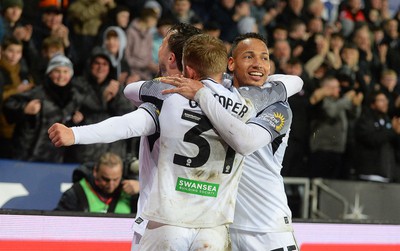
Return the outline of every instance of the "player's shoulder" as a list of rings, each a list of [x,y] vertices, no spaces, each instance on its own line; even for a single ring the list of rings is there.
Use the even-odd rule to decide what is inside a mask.
[[[233,90],[233,88],[228,87],[223,84],[219,83],[212,79],[208,78],[208,79],[201,80],[201,81],[204,85],[205,86],[210,89],[212,93],[225,96],[236,96],[238,95],[236,91]]]
[[[273,81],[271,82],[266,82],[262,87],[256,86],[243,86],[238,89],[240,94],[245,98],[251,100],[255,107],[257,112],[259,112],[263,110],[267,107],[277,102],[283,101],[287,101],[287,97],[285,88],[281,81]]]

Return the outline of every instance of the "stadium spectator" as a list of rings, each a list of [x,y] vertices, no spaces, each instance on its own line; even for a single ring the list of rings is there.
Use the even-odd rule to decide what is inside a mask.
[[[268,36],[266,26],[270,24],[272,20],[276,17],[277,13],[274,8],[267,9],[266,0],[252,0],[254,1],[250,1],[250,14],[255,20],[257,26],[257,30],[259,34],[266,38],[268,38]]]
[[[112,66],[112,63],[109,54],[101,48],[96,47],[93,51],[89,61],[87,71],[84,75],[76,78],[75,84],[79,87],[84,98],[79,107],[78,113],[81,118],[80,122],[74,125],[82,125],[96,123],[113,116],[124,114],[134,110],[132,104],[123,96],[122,91],[123,87],[115,78],[115,70]],[[78,145],[68,148],[66,159],[67,162],[82,163],[90,161],[99,157],[103,153],[107,151],[111,151],[116,153],[125,159],[126,152],[132,141],[120,141],[110,144],[96,144],[88,146],[82,145]]]
[[[396,114],[396,116],[400,115],[399,110],[400,112],[400,92],[399,88],[400,86],[397,85],[398,77],[397,73],[394,70],[390,69],[386,69],[382,71],[379,82],[375,87],[376,90],[379,90],[385,94],[387,98],[389,103],[388,105],[388,109],[387,113],[390,118],[393,118]]]
[[[329,41],[329,49],[333,54],[337,65],[342,65],[341,52],[342,49],[345,43],[345,39],[342,34],[338,32],[335,32],[331,34]]]
[[[49,39],[61,41],[63,47],[62,54],[67,56],[73,63],[75,68],[74,71],[77,72],[76,62],[79,60],[80,55],[77,55],[74,49],[76,47],[71,41],[69,28],[64,24],[64,13],[59,7],[55,6],[48,6],[48,7],[41,9],[40,20],[34,25],[33,30],[32,41],[35,47],[35,51],[37,52],[37,57],[33,58],[35,63],[31,67],[34,72],[35,76],[35,80],[39,81],[43,78],[44,74],[42,74],[46,67],[45,67],[49,59],[48,57],[43,58],[42,50],[43,48],[43,42],[45,39],[49,40]],[[45,64],[36,63],[43,60]]]
[[[219,24],[215,22],[209,21],[204,23],[203,32],[209,35],[219,38],[221,33],[221,28]]]
[[[117,4],[115,8],[111,9],[100,27],[98,33],[99,38],[102,42],[102,37],[106,29],[111,26],[117,26],[124,30],[124,32],[127,28],[131,19],[130,10],[129,8],[124,5],[118,4]]]
[[[71,45],[69,34],[69,28],[63,24],[64,19],[64,15],[61,9],[54,6],[50,6],[43,9],[41,16],[41,21],[36,25],[34,27],[33,41],[34,41],[36,48],[41,48],[44,39],[50,36],[55,38],[59,38],[63,42],[64,46],[67,50]]]
[[[386,21],[385,21],[383,25],[384,31],[384,38],[382,42],[382,44],[386,44],[387,46],[387,55],[386,59],[387,59],[386,63],[387,67],[392,69],[395,70],[398,75],[400,74],[400,41],[399,24],[399,20],[395,19],[390,19]],[[399,85],[400,83],[400,79],[398,83]]]
[[[306,25],[303,20],[299,19],[295,19],[290,22],[288,30],[288,39],[291,49],[291,55],[294,57],[300,57],[302,54],[304,50],[304,46],[309,37],[309,35],[307,31]]]
[[[158,21],[157,24],[157,30],[153,35],[152,54],[152,59],[154,63],[158,64],[158,50],[162,43],[162,41],[170,29],[175,23],[173,19],[161,17]]]
[[[28,66],[22,56],[23,52],[23,43],[14,37],[11,37],[4,40],[2,44],[0,66],[0,75],[3,82],[1,83],[2,95],[2,102],[4,102],[12,95],[25,92],[33,88],[34,86],[33,78],[30,74]],[[14,131],[15,124],[5,118],[3,112],[0,114],[0,156],[4,158],[11,158],[12,154],[11,149],[12,143],[11,141]]]
[[[305,49],[303,55],[303,59],[305,64],[304,67],[307,73],[311,78],[315,77],[318,70],[320,70],[324,64],[327,68],[324,74],[329,71],[331,72],[337,70],[341,67],[341,61],[340,56],[336,54],[329,50],[329,38],[324,37],[323,33],[316,33],[310,37],[305,46]],[[317,76],[317,78],[321,78]]]
[[[282,13],[277,16],[277,22],[282,25],[284,25],[289,28],[291,22],[294,20],[298,20],[299,19],[305,23],[306,22],[306,18],[304,4],[304,0],[288,0],[286,5],[282,12]]]
[[[15,123],[15,128],[12,142],[13,158],[26,161],[49,162],[55,162],[59,163],[63,162],[64,153],[64,149],[58,148],[54,148],[47,135],[47,130],[53,123],[63,121],[63,123],[71,124],[73,120],[78,119],[74,116],[80,102],[81,97],[77,89],[73,88],[71,81],[73,74],[73,67],[71,61],[63,55],[56,55],[49,62],[46,72],[46,78],[43,84],[28,91],[10,96],[4,103],[4,113],[7,119],[11,123]]]
[[[116,3],[112,0],[74,0],[69,6],[67,12],[67,22],[70,28],[71,34],[71,39],[72,43],[79,46],[76,47],[77,51],[76,52],[79,56],[78,60],[74,61],[75,71],[78,76],[84,73],[82,71],[85,67],[86,59],[90,57],[90,53],[96,42],[99,30],[102,24],[103,20],[110,10],[116,7]]]
[[[340,91],[341,87],[337,77],[328,76],[321,80],[321,87],[316,89],[311,96],[310,101],[313,106],[313,116],[310,121],[311,125],[310,138],[310,173],[311,177],[320,177],[333,179],[337,179],[341,176],[344,156],[346,148],[348,129],[348,113],[358,117],[361,112],[361,103],[363,99],[363,95],[352,90],[347,91],[342,97]]]
[[[127,44],[127,40],[126,35],[123,29],[118,26],[110,26],[104,31],[103,36],[102,48],[109,54],[112,63],[112,67],[116,69],[116,80],[118,80],[120,84],[126,84],[126,79],[127,81],[130,71],[129,66],[125,58],[125,51]]]
[[[125,57],[130,68],[130,78],[127,82],[132,82],[140,80],[151,79],[158,73],[158,66],[152,59],[152,54],[153,34],[152,29],[155,28],[158,20],[158,15],[151,7],[142,9],[140,17],[133,19],[126,30],[127,40],[127,47],[125,51]]]
[[[344,36],[346,37],[350,37],[354,30],[357,24],[362,23],[367,21],[363,11],[362,0],[348,0],[343,2],[344,3],[343,8],[340,12],[339,15],[339,20],[341,23],[342,31]]]
[[[364,8],[364,14],[370,27],[377,27],[381,26],[382,22],[391,18],[393,16],[390,14],[391,10],[389,8],[389,0],[365,0],[364,3],[365,7]]]
[[[2,27],[0,33],[0,37],[3,33],[3,37],[0,40],[3,41],[7,37],[15,37],[23,43],[23,57],[29,68],[32,70],[38,56],[38,52],[32,40],[33,30],[33,25],[24,21],[22,17],[24,4],[22,0],[7,0],[2,2],[4,7],[3,14],[0,18],[0,27]]]
[[[356,90],[363,93],[366,97],[368,91],[366,81],[370,79],[363,77],[365,76],[369,77],[367,72],[365,68],[361,68],[359,64],[359,51],[356,45],[351,42],[347,42],[343,47],[340,53],[342,61],[342,65],[337,71],[336,75],[340,83],[341,87],[341,91],[342,93],[346,92],[350,90]]]
[[[363,72],[363,78],[365,83],[366,95],[369,91],[373,89],[373,87],[379,80],[379,76],[381,72],[385,65],[380,61],[380,57],[379,52],[374,50],[374,47],[372,43],[372,34],[368,26],[369,25],[363,25],[355,29],[352,40],[357,47],[359,52],[359,59],[358,63],[359,67]]]
[[[324,23],[322,19],[317,17],[313,17],[308,20],[306,24],[307,28],[307,32],[309,36],[316,33],[322,33],[326,30],[325,29]]]
[[[5,37],[9,37],[14,35],[14,32],[17,27],[23,27],[21,20],[24,5],[23,0],[5,0],[1,2],[1,10],[0,23],[1,27],[0,32],[0,43],[2,42]]]
[[[283,73],[283,70],[286,66],[286,64],[291,57],[291,48],[289,42],[286,40],[278,40],[274,42],[274,45],[271,54],[271,61],[274,61],[276,69],[276,73],[281,74],[279,73]]]
[[[123,162],[120,156],[110,152],[106,152],[100,156],[96,163],[91,162],[83,163],[79,168],[74,170],[73,177],[73,186],[63,193],[55,210],[58,211],[69,211],[99,213],[111,213],[126,214],[135,213],[136,203],[134,195],[138,194],[139,190],[138,180],[123,180]]]
[[[191,9],[191,1],[189,0],[174,0],[173,3],[172,9],[172,13],[177,22],[184,23],[192,24],[194,19],[199,19],[199,18],[195,12]]]
[[[48,63],[52,57],[53,57],[58,54],[63,55],[65,55],[65,49],[63,41],[60,39],[55,37],[49,36],[43,40],[42,45],[40,52],[41,57],[38,57],[33,74],[34,74],[34,78],[36,83],[42,84],[43,83],[46,76],[46,71]]]
[[[304,83],[302,90],[291,97],[288,100],[293,113],[293,116],[290,134],[288,141],[288,146],[285,152],[282,167],[283,165],[282,174],[283,176],[298,177],[308,177],[309,170],[308,169],[309,146],[310,126],[310,111],[311,105],[309,99],[315,88],[314,83],[303,68],[303,66],[300,60],[296,58],[291,58],[284,69],[283,73],[290,75],[300,76]]]
[[[371,93],[367,102],[369,106],[363,112],[361,117],[357,120],[355,134],[357,145],[357,149],[355,159],[357,174],[358,179],[381,182],[388,182],[399,181],[399,172],[400,168],[398,160],[395,159],[400,146],[400,118],[397,116],[390,118],[388,114],[389,102],[385,94],[380,91]]]
[[[269,37],[268,41],[269,45],[271,48],[272,51],[273,50],[274,45],[275,41],[282,40],[287,40],[288,36],[288,29],[286,26],[277,24],[272,30],[270,35],[269,33]],[[271,50],[271,54],[272,52]]]
[[[250,16],[245,16],[240,19],[237,24],[238,28],[238,31],[240,35],[252,32],[254,33],[258,33],[258,26],[257,26],[255,18],[254,18]]]
[[[220,39],[227,43],[232,43],[235,37],[239,34],[238,30],[237,23],[241,18],[249,14],[249,7],[247,2],[242,2],[240,3],[235,0],[219,0],[214,2],[213,6],[211,7],[209,19],[208,21],[212,21],[217,23],[221,26],[221,30]]]

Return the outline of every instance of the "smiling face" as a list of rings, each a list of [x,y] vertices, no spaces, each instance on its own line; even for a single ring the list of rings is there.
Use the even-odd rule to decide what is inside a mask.
[[[110,72],[110,64],[106,59],[101,56],[97,56],[93,61],[91,65],[91,73],[97,80],[97,81],[99,84],[103,82],[107,77]]]
[[[70,68],[65,66],[57,66],[59,67],[55,67],[50,73],[49,76],[53,83],[58,86],[66,86],[70,81],[72,77],[72,72]]]
[[[253,38],[248,38],[241,41],[233,52],[233,56],[229,58],[228,65],[229,70],[233,72],[234,78],[233,82],[235,87],[244,86],[262,86],[266,80],[270,72],[270,67],[269,52],[267,47],[265,43],[259,39]]]

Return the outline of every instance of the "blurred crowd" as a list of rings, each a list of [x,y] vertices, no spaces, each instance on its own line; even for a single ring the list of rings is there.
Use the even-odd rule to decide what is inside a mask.
[[[85,163],[96,160],[107,151],[115,152],[129,163],[138,153],[138,139],[126,140],[114,143],[55,148],[48,139],[47,130],[56,121],[72,126],[96,123],[113,116],[124,114],[136,108],[122,95],[123,86],[134,81],[151,79],[159,74],[158,49],[169,27],[178,22],[189,23],[224,41],[228,51],[235,36],[249,32],[258,32],[267,38],[270,50],[271,74],[288,74],[300,76],[304,81],[303,90],[289,99],[293,113],[293,121],[282,170],[283,176],[370,180],[381,182],[400,182],[400,34],[400,1],[394,0],[151,0],[1,0],[0,33],[1,52],[0,67],[0,86],[2,111],[0,117],[0,157],[28,161]],[[56,67],[66,67],[70,74],[64,74]]]

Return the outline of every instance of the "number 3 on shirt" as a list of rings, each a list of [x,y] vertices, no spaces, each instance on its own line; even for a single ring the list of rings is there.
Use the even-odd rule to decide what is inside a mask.
[[[187,167],[192,168],[200,167],[206,164],[209,158],[211,152],[211,148],[208,142],[201,134],[209,130],[214,129],[211,123],[206,116],[188,110],[184,110],[181,117],[183,119],[197,124],[185,133],[183,141],[194,144],[199,148],[199,152],[197,156],[191,157],[175,154],[174,157],[173,163],[179,165]],[[231,173],[235,155],[235,152],[229,145],[226,154],[223,169],[223,173],[227,174]]]

